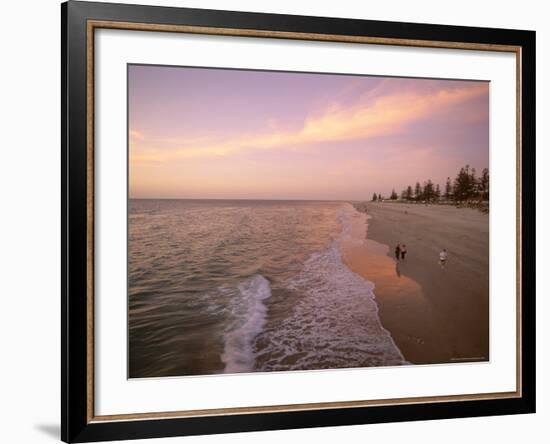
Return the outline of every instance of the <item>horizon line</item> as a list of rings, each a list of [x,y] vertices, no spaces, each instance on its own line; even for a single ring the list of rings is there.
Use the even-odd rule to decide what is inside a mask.
[[[273,198],[198,198],[176,197],[128,197],[128,200],[208,200],[217,201],[221,200],[242,201],[307,201],[330,202],[344,202],[369,200],[368,198],[362,199],[307,199],[279,198],[281,199]]]

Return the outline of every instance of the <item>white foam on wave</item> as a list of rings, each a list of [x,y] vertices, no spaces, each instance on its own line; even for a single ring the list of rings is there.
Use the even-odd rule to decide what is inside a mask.
[[[261,275],[256,275],[238,284],[236,295],[231,300],[228,309],[229,321],[224,334],[224,351],[221,358],[225,365],[225,373],[249,372],[254,369],[255,357],[253,347],[253,342],[255,338],[262,330],[266,322],[267,309],[263,301],[271,296],[271,289],[269,281]]]
[[[378,308],[374,298],[374,284],[351,271],[343,262],[340,247],[341,242],[351,240],[363,243],[363,238],[353,239],[353,223],[365,223],[351,206],[346,206],[339,215],[341,226],[341,234],[327,249],[311,254],[305,262],[302,271],[287,282],[287,288],[301,295],[291,315],[261,334],[262,343],[267,345],[257,354],[263,370],[278,370],[380,366],[398,365],[406,363],[389,332],[382,327],[378,314]]]

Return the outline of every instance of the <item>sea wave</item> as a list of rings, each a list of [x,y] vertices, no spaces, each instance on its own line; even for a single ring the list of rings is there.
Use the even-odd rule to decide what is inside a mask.
[[[363,367],[404,364],[405,360],[388,331],[382,327],[378,314],[378,308],[374,298],[374,284],[354,273],[346,266],[342,258],[341,241],[349,238],[352,234],[351,225],[356,212],[350,207],[340,213],[341,223],[341,235],[325,250],[313,253],[305,262],[301,271],[287,282],[288,289],[301,295],[290,316],[268,329],[258,338],[265,346],[256,354],[263,370],[282,370],[324,368]]]
[[[231,299],[227,308],[229,319],[226,330],[223,335],[224,341],[224,351],[221,358],[225,365],[225,373],[232,373],[245,372],[254,370],[255,357],[253,347],[253,342],[255,338],[262,330],[265,324],[267,310],[264,301],[271,296],[271,289],[269,281],[263,275],[256,275],[238,284],[236,292]]]

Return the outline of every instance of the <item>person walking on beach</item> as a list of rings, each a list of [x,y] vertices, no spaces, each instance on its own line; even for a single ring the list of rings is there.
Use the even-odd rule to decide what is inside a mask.
[[[395,253],[396,261],[399,261],[401,252],[401,247],[399,243],[398,243],[395,248]]]
[[[401,259],[404,261],[405,260],[405,256],[407,252],[407,248],[405,244],[402,244],[400,248],[401,255]]]
[[[448,256],[446,249],[444,249],[440,252],[439,257],[439,261],[442,269],[445,269],[446,264]]]

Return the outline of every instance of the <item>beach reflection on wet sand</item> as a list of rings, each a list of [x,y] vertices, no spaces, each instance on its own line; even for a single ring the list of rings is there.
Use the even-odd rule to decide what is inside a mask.
[[[357,218],[352,228],[355,232],[343,243],[343,255],[346,265],[354,272],[375,284],[374,292],[379,309],[379,313],[383,326],[390,331],[394,340],[404,355],[406,360],[415,364],[445,363],[452,362],[450,348],[448,340],[442,332],[441,321],[428,299],[426,299],[419,284],[404,274],[407,268],[407,260],[397,262],[388,255],[389,247],[373,240],[365,239],[361,242],[357,242],[359,230],[365,232],[364,218]]]

